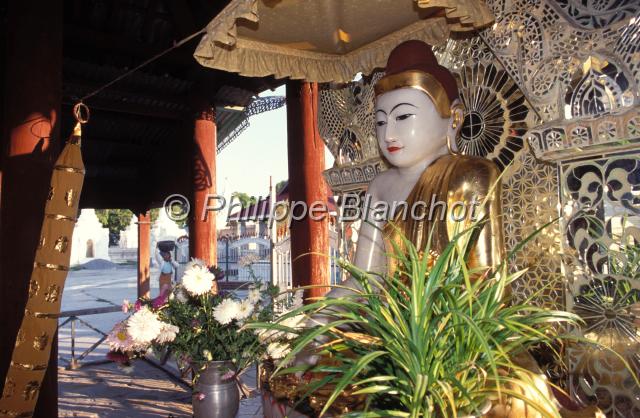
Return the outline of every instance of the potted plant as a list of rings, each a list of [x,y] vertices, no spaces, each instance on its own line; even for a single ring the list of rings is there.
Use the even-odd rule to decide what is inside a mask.
[[[248,321],[267,321],[272,318],[273,306],[271,297],[277,290],[258,281],[248,286],[248,296],[242,300],[232,292],[216,292],[214,271],[199,260],[193,260],[186,269],[181,283],[152,300],[141,299],[132,304],[125,303],[124,309],[132,313],[128,318],[116,325],[107,338],[111,349],[110,358],[125,363],[151,349],[158,351],[169,350],[183,367],[192,372],[194,417],[234,417],[239,407],[239,391],[244,389],[238,378],[250,364],[260,357],[265,349],[259,340],[256,332],[242,327]]]
[[[305,402],[315,408],[316,415],[333,414],[369,417],[387,416],[410,417],[528,416],[531,412],[544,416],[559,416],[558,408],[527,349],[543,345],[550,346],[558,337],[556,325],[577,326],[580,318],[571,313],[537,307],[528,301],[508,304],[504,290],[524,272],[509,273],[505,261],[495,270],[469,270],[466,259],[476,227],[458,234],[435,260],[421,255],[429,253],[429,247],[420,251],[405,239],[402,252],[397,248],[393,255],[400,267],[395,274],[374,276],[345,261],[340,263],[359,283],[361,289],[344,298],[322,298],[285,314],[272,324],[251,324],[247,326],[299,334],[271,378],[277,388],[278,379],[298,388],[295,393],[283,394],[299,406]],[[288,326],[285,322],[301,314],[312,318],[320,312],[329,321],[311,326],[301,331]],[[315,366],[291,365],[304,351],[316,354],[322,358]],[[525,411],[513,415],[515,407]]]

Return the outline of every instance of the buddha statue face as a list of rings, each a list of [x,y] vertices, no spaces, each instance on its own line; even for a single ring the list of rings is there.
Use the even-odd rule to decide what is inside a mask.
[[[384,157],[394,166],[402,168],[413,167],[421,162],[447,153],[447,135],[455,135],[455,131],[452,127],[452,119],[455,114],[455,110],[450,118],[441,117],[430,97],[418,89],[407,87],[392,90],[380,95],[376,99],[375,111],[376,115],[376,131],[379,146]]]

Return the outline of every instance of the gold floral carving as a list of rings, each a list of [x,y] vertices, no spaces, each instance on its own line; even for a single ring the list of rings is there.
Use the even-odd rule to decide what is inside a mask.
[[[33,279],[31,279],[28,292],[29,298],[33,298],[33,297],[37,296],[38,293],[40,288],[40,285],[37,280]]]
[[[53,284],[48,287],[46,292],[45,295],[45,300],[50,303],[54,303],[58,301],[60,293],[60,286]]]
[[[34,337],[33,344],[33,348],[36,350],[40,351],[44,350],[47,346],[49,340],[49,336],[44,332],[38,336]]]
[[[74,202],[75,194],[75,193],[73,189],[69,189],[65,194],[65,201],[68,207],[72,207]]]
[[[33,400],[37,399],[37,395],[39,390],[39,384],[37,381],[33,380],[27,383],[23,391],[22,396],[25,401]]]
[[[61,253],[65,253],[67,251],[68,247],[68,238],[64,236],[60,236],[56,241],[54,245],[54,249],[59,252]]]

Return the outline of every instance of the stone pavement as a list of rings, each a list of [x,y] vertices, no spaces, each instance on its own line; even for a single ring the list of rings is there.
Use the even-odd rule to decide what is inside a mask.
[[[125,418],[142,417],[192,417],[191,394],[189,389],[173,381],[164,372],[142,360],[137,360],[134,364],[132,372],[127,375],[113,363],[91,366],[74,370],[59,369],[59,417],[120,417]],[[261,397],[253,390],[252,397],[242,400],[237,417],[242,418],[262,416]],[[250,370],[243,378],[244,383],[255,390],[255,370]]]

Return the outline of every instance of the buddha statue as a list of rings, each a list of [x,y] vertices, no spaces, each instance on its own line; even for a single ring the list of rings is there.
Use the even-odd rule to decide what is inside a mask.
[[[392,242],[401,245],[400,234],[404,235],[419,249],[425,248],[430,234],[432,238],[429,257],[436,257],[448,243],[456,231],[461,231],[469,227],[474,219],[487,218],[469,258],[470,268],[496,266],[503,257],[502,229],[500,224],[499,171],[491,161],[478,157],[457,154],[455,139],[461,126],[463,112],[455,79],[447,69],[438,64],[430,46],[420,41],[407,41],[397,46],[389,55],[385,76],[375,84],[376,101],[375,105],[376,133],[381,154],[388,163],[389,169],[377,175],[369,185],[366,198],[373,209],[366,213],[360,231],[353,263],[361,269],[380,274],[394,270],[394,266],[388,255],[393,252]],[[340,297],[350,291],[344,288],[334,288],[326,297]],[[354,280],[349,279],[341,284],[347,288],[356,285]]]
[[[455,139],[461,126],[463,115],[455,79],[446,68],[438,64],[430,46],[420,41],[407,41],[397,46],[390,54],[385,75],[375,85],[376,132],[381,154],[388,163],[389,169],[377,175],[370,184],[367,191],[368,206],[374,209],[364,214],[353,262],[360,269],[379,274],[392,273],[396,267],[389,255],[394,252],[394,242],[398,248],[402,248],[401,236],[408,238],[418,250],[426,248],[431,236],[429,253],[422,255],[435,259],[457,233],[468,229],[476,219],[484,220],[469,254],[468,267],[478,273],[496,267],[504,257],[501,218],[499,171],[491,161],[480,157],[460,155],[457,151]],[[526,351],[513,358],[515,363],[538,375],[531,388],[517,387],[511,388],[526,397],[553,397],[540,370],[534,360]],[[533,410],[520,400],[511,398],[508,406],[496,404],[486,416],[508,418],[539,417],[541,413]],[[347,296],[360,286],[355,279],[349,278],[338,287],[333,288],[325,297],[336,298]],[[296,364],[316,364],[319,358],[311,353],[301,353],[296,359]],[[310,319],[311,324],[325,323],[329,320],[319,312]],[[386,217],[380,213],[391,214]]]

